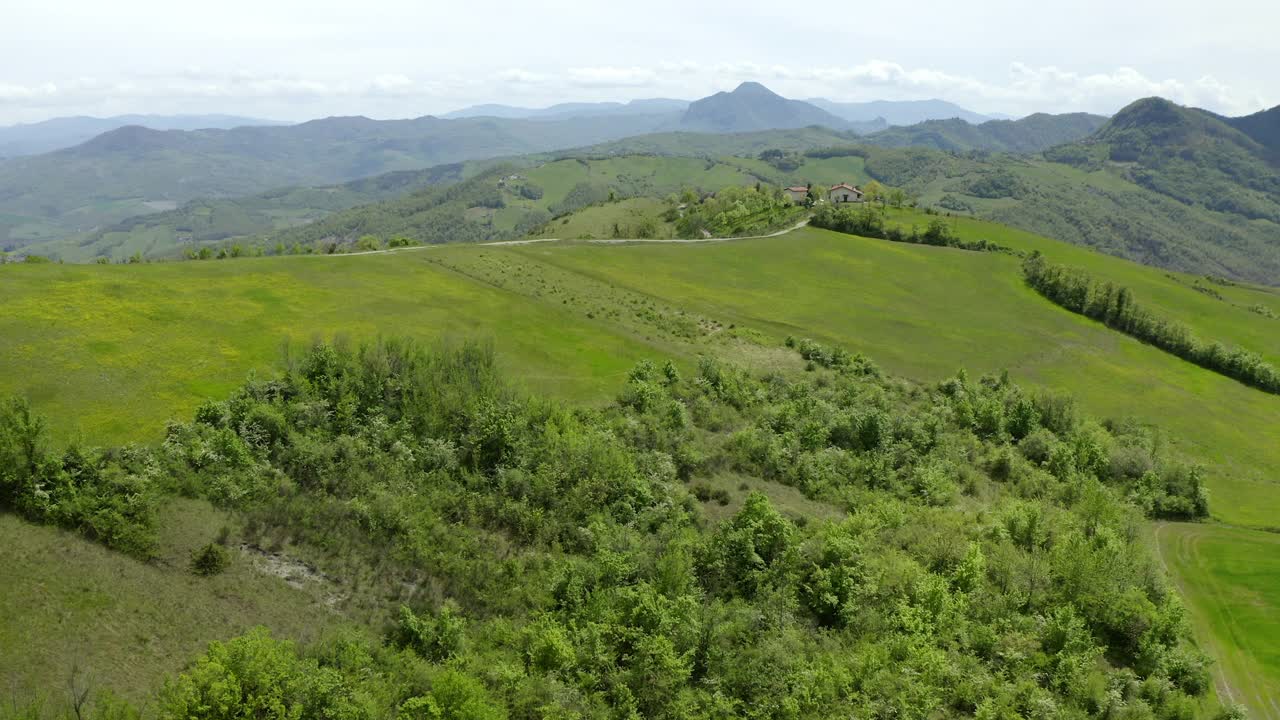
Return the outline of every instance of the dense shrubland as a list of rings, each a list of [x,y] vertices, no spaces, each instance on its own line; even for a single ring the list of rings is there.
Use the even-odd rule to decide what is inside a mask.
[[[1177,322],[1160,318],[1138,304],[1129,288],[1109,282],[1096,281],[1084,270],[1053,264],[1036,252],[1023,263],[1024,276],[1028,284],[1046,298],[1067,309],[1102,322],[1106,325],[1198,365],[1267,392],[1280,393],[1280,371],[1257,354],[1238,347],[1230,348],[1218,342],[1207,342],[1196,337],[1188,327]]]
[[[472,345],[429,353],[394,340],[365,346],[319,345],[290,361],[280,378],[251,380],[228,400],[203,404],[191,422],[172,424],[157,450],[96,455],[105,476],[158,467],[164,490],[203,497],[244,514],[248,536],[276,535],[323,558],[361,558],[386,576],[383,641],[353,631],[301,648],[259,632],[216,645],[164,688],[154,703],[160,717],[525,718],[935,717],[1194,718],[1209,684],[1208,660],[1190,644],[1182,606],[1144,542],[1143,517],[1195,518],[1208,512],[1199,470],[1167,458],[1157,432],[1128,421],[1089,421],[1062,395],[1026,391],[1000,375],[971,380],[963,372],[931,387],[885,377],[869,359],[807,340],[790,341],[812,372],[758,376],[708,357],[687,377],[674,364],[639,363],[608,409],[575,409],[521,396],[502,382],[490,350]],[[19,509],[78,464],[33,452],[29,414],[11,404],[3,422],[4,504]],[[711,523],[696,490],[704,478],[764,478],[766,488],[791,486],[841,519],[820,521],[757,492],[741,497],[727,520]],[[393,587],[424,589],[397,597]]]

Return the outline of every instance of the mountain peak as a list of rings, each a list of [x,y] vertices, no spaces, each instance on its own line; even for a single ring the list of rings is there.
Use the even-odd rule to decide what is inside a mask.
[[[134,152],[158,149],[172,145],[174,134],[167,131],[155,130],[139,125],[126,125],[103,133],[71,149],[86,155],[105,154],[124,152]]]
[[[839,129],[848,127],[848,123],[835,115],[806,102],[784,98],[757,82],[748,81],[741,84],[731,92],[720,92],[690,104],[681,122],[685,129],[716,132],[744,132],[771,129],[792,129],[818,125]]]
[[[759,82],[751,81],[747,81],[740,84],[733,92],[733,94],[754,95],[762,95],[766,96],[779,97],[778,95]]]

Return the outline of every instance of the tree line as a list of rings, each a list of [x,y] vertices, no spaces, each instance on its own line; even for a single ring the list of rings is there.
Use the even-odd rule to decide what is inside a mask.
[[[1142,540],[1143,517],[1198,518],[1208,513],[1201,471],[1170,457],[1154,429],[1124,420],[1098,422],[1083,416],[1067,395],[1023,390],[1004,375],[952,377],[927,386],[888,377],[867,357],[805,339],[791,340],[810,372],[754,374],[722,360],[639,362],[604,409],[573,408],[512,390],[489,347],[474,344],[429,350],[395,339],[355,346],[322,343],[288,358],[280,375],[252,379],[225,400],[205,402],[188,422],[172,422],[160,447],[87,453],[88,463],[48,448],[25,406],[9,403],[0,418],[0,500],[33,518],[94,532],[95,503],[77,504],[81,495],[139,494],[138,488],[114,482],[131,474],[149,479],[147,499],[179,494],[204,498],[243,517],[236,541],[265,544],[273,535],[314,551],[318,565],[367,562],[375,579],[353,603],[380,603],[386,614],[381,633],[359,628],[301,646],[259,630],[212,646],[154,696],[152,713],[161,718],[618,718],[983,718],[1048,717],[1183,720],[1208,716],[1209,660],[1194,646],[1179,598]],[[826,519],[794,504],[796,494],[828,512]],[[137,717],[113,705],[89,717]]]
[[[998,252],[1017,254],[1016,250],[985,240],[968,241],[960,238],[946,221],[939,218],[932,219],[923,231],[914,224],[908,231],[897,225],[887,225],[883,213],[869,204],[861,204],[857,206],[824,204],[817,207],[810,221],[813,226],[853,235],[907,243],[949,247],[971,251]]]
[[[1178,322],[1158,317],[1137,303],[1130,288],[1110,282],[1097,281],[1084,270],[1051,263],[1036,251],[1023,262],[1023,271],[1026,282],[1044,297],[1069,310],[1088,317],[1195,364],[1264,391],[1280,394],[1280,372],[1259,355],[1240,347],[1228,347],[1217,341],[1207,342],[1196,337],[1189,327]]]

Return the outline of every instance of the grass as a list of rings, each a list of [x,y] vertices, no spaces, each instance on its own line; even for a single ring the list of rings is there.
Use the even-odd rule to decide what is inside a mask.
[[[779,340],[789,334],[806,335],[866,352],[893,372],[924,380],[939,379],[963,366],[974,374],[1008,369],[1017,380],[1070,390],[1090,412],[1102,417],[1136,417],[1163,427],[1184,453],[1208,465],[1215,515],[1235,524],[1266,525],[1280,517],[1280,493],[1254,491],[1275,487],[1267,469],[1280,466],[1280,447],[1274,435],[1280,400],[1185,362],[1056,307],[1022,284],[1017,257],[890,243],[807,229],[778,238],[694,246],[524,246],[504,250],[626,288],[652,295],[729,324],[756,328]]]
[[[181,668],[212,640],[231,638],[256,625],[266,625],[279,635],[302,639],[315,638],[344,619],[310,589],[295,589],[278,578],[256,571],[249,560],[237,552],[225,572],[206,579],[187,569],[191,551],[213,540],[228,517],[201,501],[173,500],[163,513],[162,556],[146,563],[121,555],[68,532],[27,523],[9,514],[0,514],[0,564],[5,570],[0,609],[0,690],[6,702],[40,702],[49,710],[64,710],[65,688],[73,670],[94,689],[109,688],[137,702],[159,686],[164,676]]]
[[[259,258],[234,261],[113,266],[27,265],[3,267],[0,292],[0,362],[0,394],[18,393],[29,397],[60,439],[79,437],[93,444],[157,440],[167,418],[186,417],[204,399],[226,395],[252,371],[270,371],[279,365],[284,344],[340,335],[358,338],[404,334],[428,340],[466,336],[491,337],[507,365],[533,389],[572,400],[597,401],[612,394],[635,360],[679,352],[552,304],[529,303],[526,297],[471,280],[427,261],[431,249],[391,256]]]
[[[1221,284],[1205,277],[1128,262],[1078,246],[1052,240],[1032,233],[989,221],[957,216],[943,218],[965,239],[984,239],[1022,251],[1040,251],[1055,263],[1084,268],[1097,278],[1126,286],[1134,291],[1137,300],[1163,316],[1173,318],[1191,327],[1204,337],[1242,346],[1259,353],[1273,363],[1280,363],[1280,319],[1268,317],[1250,309],[1256,305],[1264,306],[1280,317],[1280,292],[1277,288],[1239,283]],[[924,228],[939,217],[916,211],[889,209],[888,216],[891,224]]]
[[[1277,720],[1280,716],[1280,612],[1275,601],[1280,595],[1280,535],[1217,525],[1161,524],[1155,531],[1162,559],[1174,574],[1191,610],[1191,619],[1201,641],[1206,643],[1219,663],[1214,672],[1219,698],[1245,704],[1254,720]]]
[[[662,221],[661,215],[668,206],[662,201],[652,198],[633,198],[611,203],[606,203],[589,207],[558,220],[553,220],[534,233],[535,237],[569,239],[606,239],[614,237],[616,227],[620,237],[633,238],[637,236],[636,228],[648,223],[654,230],[653,237],[664,238],[676,237],[674,224]]]

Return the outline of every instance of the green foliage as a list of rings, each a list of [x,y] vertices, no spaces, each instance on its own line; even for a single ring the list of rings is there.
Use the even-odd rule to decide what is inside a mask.
[[[1228,348],[1217,342],[1206,342],[1195,337],[1189,328],[1181,324],[1157,317],[1138,304],[1128,288],[1108,282],[1096,282],[1086,271],[1051,264],[1036,252],[1023,263],[1023,273],[1027,283],[1047,298],[1071,311],[1087,316],[1191,362],[1267,392],[1280,394],[1280,371],[1256,354],[1242,348]]]
[[[812,374],[757,376],[709,356],[686,378],[672,364],[639,363],[613,407],[574,411],[516,395],[503,383],[490,350],[473,344],[429,353],[401,340],[359,346],[317,344],[273,380],[252,379],[227,400],[202,406],[192,423],[172,426],[159,460],[178,488],[242,509],[255,527],[276,526],[298,543],[338,557],[376,559],[382,571],[436,588],[451,600],[426,613],[401,606],[384,645],[348,637],[301,649],[259,631],[219,644],[164,689],[158,709],[162,717],[488,718],[559,716],[614,718],[862,716],[886,712],[921,719],[955,708],[980,714],[1030,696],[1076,715],[1130,712],[1140,707],[1173,719],[1206,691],[1203,657],[1191,645],[1180,606],[1140,541],[1141,496],[1154,476],[1168,501],[1195,491],[1199,479],[1179,473],[1154,449],[1140,479],[1129,477],[1140,466],[1116,448],[1152,447],[1142,428],[1098,425],[1082,418],[1060,397],[1033,400],[1005,377],[955,377],[930,387],[884,377],[865,359],[806,340],[790,343],[816,363]],[[725,471],[766,478],[836,511],[839,521],[796,518],[766,493],[753,492],[721,523],[710,523],[685,482]],[[1142,699],[1096,691],[1129,679],[1165,689]],[[982,460],[1002,453],[1006,468],[996,477]],[[1026,457],[1008,452],[1017,423]]]
[[[274,640],[265,630],[260,629],[225,643],[215,642],[193,667],[166,686],[161,696],[159,711],[160,717],[178,719],[198,717],[213,720],[238,720],[248,718],[275,720],[314,717],[326,717],[356,720],[370,716],[350,684],[336,671],[299,656],[292,642]]]
[[[860,206],[824,204],[815,211],[810,221],[813,226],[844,233],[907,243],[952,247],[965,250],[1018,254],[1013,250],[986,240],[962,240],[945,220],[932,219],[923,232],[913,225],[909,233],[896,226],[888,226],[882,213],[868,203]]]
[[[418,615],[404,605],[400,607],[397,625],[391,636],[392,643],[399,647],[408,648],[425,658],[434,662],[443,662],[461,653],[465,647],[465,622],[453,607],[446,605],[437,613],[426,615]]]
[[[192,553],[191,564],[192,573],[204,576],[210,576],[218,574],[225,570],[230,561],[230,555],[226,548],[217,543],[209,543]]]
[[[16,398],[0,401],[0,509],[14,511],[31,521],[52,524],[75,530],[110,547],[142,556],[150,555],[156,544],[155,523],[159,469],[150,451],[134,447],[128,447],[109,452],[71,446],[59,456],[47,448],[43,421],[32,413],[26,401]]]
[[[694,238],[706,236],[715,237],[729,237],[762,233],[786,226],[797,221],[804,213],[779,188],[754,187],[728,187],[685,208],[676,223],[677,231],[681,237]]]

